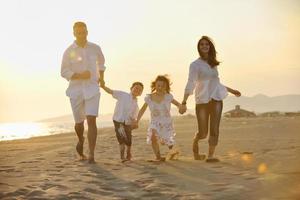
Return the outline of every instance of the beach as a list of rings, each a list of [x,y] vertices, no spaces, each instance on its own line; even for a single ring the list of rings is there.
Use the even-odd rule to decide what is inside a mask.
[[[133,131],[133,144],[132,148],[133,160],[125,163],[120,163],[118,144],[112,127],[99,129],[95,156],[96,164],[89,164],[85,161],[79,161],[75,149],[77,141],[75,132],[27,139],[0,142],[0,199],[112,199],[202,199],[206,200],[221,199],[229,200],[240,199],[246,200],[300,199],[300,117],[265,117],[243,118],[222,118],[220,129],[220,138],[216,153],[221,162],[217,163],[209,163],[193,160],[192,153],[192,139],[196,129],[196,118],[191,115],[173,118],[176,132],[176,148],[181,152],[177,160],[168,160],[164,162],[147,162],[154,157],[151,146],[146,144],[147,121],[143,121],[138,129]],[[199,142],[200,152],[207,153],[207,139]],[[167,154],[167,146],[161,146],[161,153]],[[85,143],[84,150],[87,154],[87,143]]]

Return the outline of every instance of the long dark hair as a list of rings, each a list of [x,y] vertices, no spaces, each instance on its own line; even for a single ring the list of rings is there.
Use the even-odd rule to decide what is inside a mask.
[[[163,81],[166,85],[166,92],[169,93],[170,93],[170,86],[172,83],[171,84],[169,77],[168,79],[168,75],[158,75],[155,80],[151,83],[151,91],[152,93],[156,91],[155,85],[157,81]]]
[[[218,66],[221,63],[216,59],[216,55],[217,53],[213,42],[212,39],[207,36],[202,36],[198,42],[197,48],[198,50],[199,55],[202,59],[207,61],[208,64],[212,67]],[[200,43],[202,40],[206,40],[209,44],[210,47],[209,48],[208,56],[206,59],[200,49]]]

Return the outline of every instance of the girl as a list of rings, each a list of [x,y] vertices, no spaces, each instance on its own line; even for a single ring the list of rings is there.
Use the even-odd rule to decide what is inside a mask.
[[[152,82],[151,87],[151,94],[146,95],[144,104],[138,113],[137,122],[138,123],[145,111],[148,105],[151,113],[151,117],[150,124],[148,129],[147,138],[147,144],[151,143],[157,161],[165,161],[165,157],[161,156],[159,148],[159,141],[162,145],[166,144],[169,148],[170,152],[169,151],[170,158],[168,159],[173,159],[179,152],[172,151],[173,146],[175,142],[174,138],[175,134],[171,117],[170,113],[171,103],[177,106],[179,110],[183,109],[182,105],[177,101],[173,97],[170,93],[170,80],[165,76],[160,75]]]

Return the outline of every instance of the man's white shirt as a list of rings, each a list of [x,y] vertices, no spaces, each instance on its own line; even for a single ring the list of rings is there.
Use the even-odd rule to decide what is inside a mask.
[[[61,68],[61,76],[65,78],[65,79],[69,81],[69,85],[66,91],[66,95],[71,98],[75,98],[81,96],[85,97],[83,99],[88,99],[100,93],[98,80],[100,76],[98,71],[105,71],[105,67],[104,64],[105,60],[100,47],[94,43],[88,42],[83,48],[78,46],[75,42],[68,47],[64,53]],[[91,75],[90,79],[82,80],[70,80],[74,73],[81,73],[87,70],[90,71]]]

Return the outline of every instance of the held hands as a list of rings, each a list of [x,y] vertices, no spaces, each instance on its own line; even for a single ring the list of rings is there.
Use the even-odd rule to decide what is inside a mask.
[[[138,127],[138,121],[136,120],[132,120],[131,127],[132,131],[133,129],[137,129]]]
[[[187,106],[185,105],[180,104],[179,108],[179,112],[180,114],[184,114],[187,110]]]

